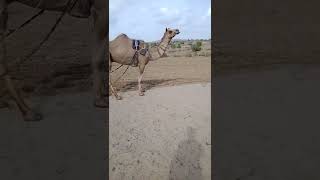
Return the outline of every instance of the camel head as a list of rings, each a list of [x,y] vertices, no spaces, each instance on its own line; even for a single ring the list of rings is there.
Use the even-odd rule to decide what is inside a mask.
[[[171,40],[174,36],[175,38],[175,35],[179,34],[181,32],[177,29],[174,29],[166,28],[165,35],[163,35]]]

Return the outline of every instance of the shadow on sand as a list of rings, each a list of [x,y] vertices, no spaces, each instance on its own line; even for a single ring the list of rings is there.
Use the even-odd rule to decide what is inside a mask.
[[[171,162],[170,169],[169,179],[172,180],[202,180],[203,178],[201,172],[200,162],[200,158],[202,150],[201,143],[197,142],[194,135],[195,135],[194,129],[192,127],[188,127],[187,130],[187,139],[178,144],[178,148],[174,157]]]
[[[142,82],[142,86],[145,90],[149,90],[155,87],[167,85],[170,85],[171,83],[176,81],[180,79],[162,79],[160,80],[143,80]],[[122,85],[117,89],[121,91],[122,92],[130,91],[134,90],[138,90],[138,82],[136,81],[130,81],[132,82],[127,82]]]

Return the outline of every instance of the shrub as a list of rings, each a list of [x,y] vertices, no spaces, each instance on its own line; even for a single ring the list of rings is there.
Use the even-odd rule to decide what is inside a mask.
[[[196,44],[199,48],[200,47],[202,46],[202,42],[201,41],[197,41]]]
[[[181,43],[179,41],[176,45],[176,48],[181,48]]]
[[[171,48],[175,49],[176,48],[181,48],[181,43],[180,42],[176,42],[171,44]]]
[[[198,43],[197,41],[195,45],[194,43],[191,47],[193,52],[200,51],[201,50],[201,46],[202,44],[199,40]]]

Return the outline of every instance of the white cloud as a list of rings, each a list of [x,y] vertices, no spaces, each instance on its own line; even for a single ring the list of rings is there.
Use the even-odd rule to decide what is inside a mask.
[[[162,13],[166,13],[168,10],[168,8],[160,8],[160,10]]]
[[[190,13],[187,11],[190,9],[186,8],[181,8],[182,10],[177,9],[179,8],[160,8],[159,11],[154,11],[153,13],[153,17],[155,20],[155,22],[161,25],[166,26],[174,26],[174,27],[183,25],[183,24],[187,23],[187,19],[190,17]]]
[[[211,18],[211,7],[209,8],[208,9],[205,15],[204,15],[200,18],[204,21],[208,19],[206,18]]]
[[[110,24],[116,24],[118,21],[120,15],[126,8],[130,7],[130,3],[131,4],[135,1],[131,0],[111,0],[113,1],[109,1],[109,16]]]
[[[180,38],[197,38],[207,36],[210,34],[211,14],[210,2],[204,3],[192,0],[170,0],[156,1],[152,3],[147,3],[150,1],[144,0],[138,2],[131,0],[109,0],[110,31],[111,39],[120,33],[126,33],[129,37],[140,38],[146,40],[155,40],[159,38],[163,32],[162,32],[166,27],[171,28],[177,28],[181,30]]]

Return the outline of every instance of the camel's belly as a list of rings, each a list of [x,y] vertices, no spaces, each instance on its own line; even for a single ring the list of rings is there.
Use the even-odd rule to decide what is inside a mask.
[[[132,50],[131,49],[122,51],[123,50],[117,50],[117,49],[113,51],[110,51],[112,57],[112,61],[115,62],[126,65],[128,65],[132,63],[132,60],[134,55],[134,51]]]
[[[124,65],[128,65],[132,64],[133,58],[133,56],[128,57],[130,56],[118,56],[117,58],[113,58],[113,62],[116,62]]]

